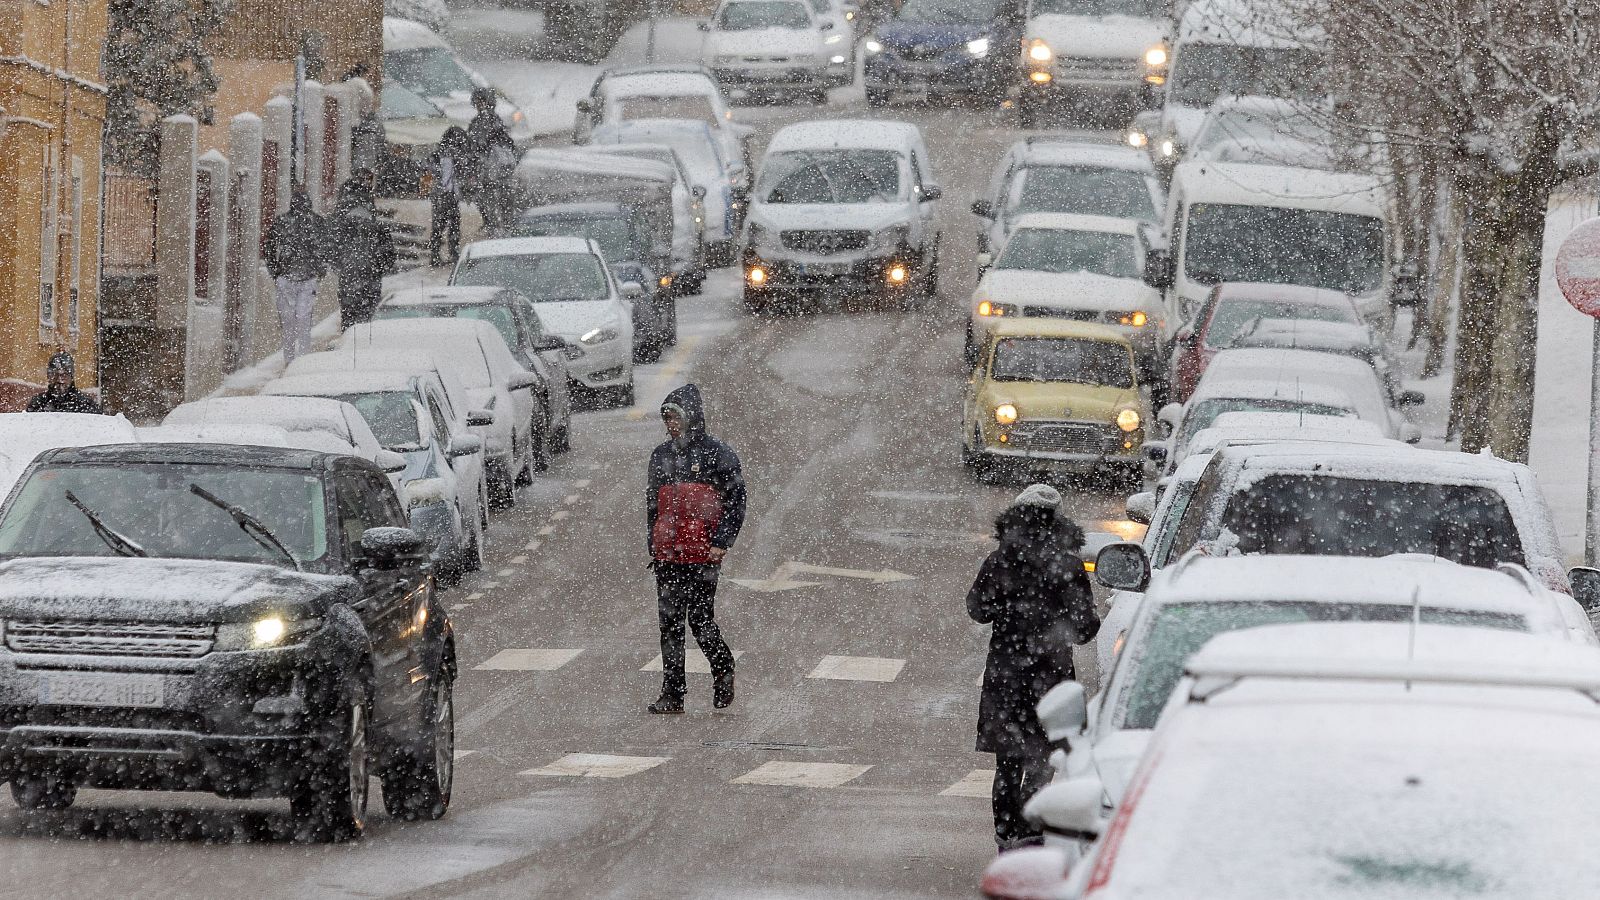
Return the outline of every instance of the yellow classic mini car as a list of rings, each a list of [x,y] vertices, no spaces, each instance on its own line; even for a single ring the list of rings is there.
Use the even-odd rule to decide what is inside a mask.
[[[1090,472],[1096,469],[1134,481],[1143,477],[1141,450],[1148,413],[1139,386],[1133,348],[1123,336],[1106,326],[1069,321],[1054,322],[1035,319],[997,323],[980,349],[964,400],[963,462],[974,477],[983,478],[1001,470]]]

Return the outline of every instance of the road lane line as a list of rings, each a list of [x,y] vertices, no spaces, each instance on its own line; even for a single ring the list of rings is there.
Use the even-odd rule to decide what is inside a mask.
[[[500,578],[507,578],[515,576],[517,573],[515,569],[508,568],[500,570],[495,575]]]
[[[525,549],[529,551],[537,551],[543,543],[538,540],[531,540],[525,545]]]
[[[701,674],[710,675],[711,671],[708,660],[697,647],[687,650],[685,662],[685,672],[691,674]],[[639,670],[643,672],[662,672],[664,668],[662,656],[657,654]],[[745,651],[735,649],[732,653],[736,661],[743,656]]]
[[[557,671],[581,654],[583,649],[560,649],[512,648],[500,651],[488,660],[475,666],[475,670],[496,671]]]
[[[465,599],[467,601],[475,601],[483,598],[483,594],[480,592],[475,592],[468,595]]]
[[[903,659],[845,656],[825,656],[807,677],[811,679],[823,679],[880,682],[894,682],[906,663]]]
[[[995,771],[991,769],[977,769],[970,772],[959,781],[940,792],[939,796],[982,798],[987,800],[991,797]]]
[[[551,517],[553,521],[560,521],[570,517],[570,512],[565,510],[559,510],[554,512]]]
[[[590,479],[581,479],[575,482],[575,487],[579,489],[585,489],[589,487],[592,482]]]
[[[527,563],[528,559],[527,555],[519,555],[511,558],[510,562],[514,565],[523,565]]]
[[[859,777],[869,770],[871,766],[829,763],[782,761],[770,761],[731,781],[735,784],[749,784],[817,788],[837,788]]]
[[[552,525],[545,525],[535,533],[539,536],[544,537],[551,536],[556,528]]]
[[[573,505],[580,501],[580,495],[576,494],[572,494],[565,497],[563,500],[563,505]]]
[[[670,757],[645,757],[587,753],[571,753],[548,765],[526,770],[518,774],[524,775],[613,778],[620,778],[638,774],[661,765],[669,761]]]

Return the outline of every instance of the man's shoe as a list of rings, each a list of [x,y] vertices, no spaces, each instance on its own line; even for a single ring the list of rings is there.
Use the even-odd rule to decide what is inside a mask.
[[[715,678],[713,696],[715,708],[722,709],[731,705],[735,696],[734,675],[731,671]]]
[[[684,710],[683,700],[662,696],[646,708],[650,714],[682,714]]]

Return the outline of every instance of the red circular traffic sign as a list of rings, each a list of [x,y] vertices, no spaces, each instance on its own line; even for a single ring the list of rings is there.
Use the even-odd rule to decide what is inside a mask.
[[[1554,266],[1557,283],[1564,296],[1573,307],[1591,317],[1600,318],[1600,218],[1593,218],[1579,225],[1563,242],[1557,252]]]

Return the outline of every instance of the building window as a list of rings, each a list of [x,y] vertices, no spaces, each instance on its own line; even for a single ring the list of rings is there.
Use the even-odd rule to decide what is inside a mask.
[[[83,193],[84,165],[82,157],[74,156],[71,162],[70,207],[70,250],[71,254],[67,309],[67,321],[69,332],[75,338],[80,332],[80,305],[82,265],[82,246],[85,229],[83,219]]]

